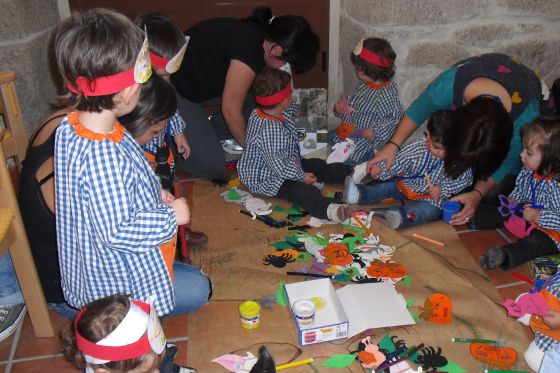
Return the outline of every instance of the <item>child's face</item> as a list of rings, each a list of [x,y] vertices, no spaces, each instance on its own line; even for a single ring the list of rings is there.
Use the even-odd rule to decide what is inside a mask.
[[[363,82],[366,83],[372,83],[374,82],[372,78],[366,75],[362,70],[355,66],[354,67],[355,73],[358,79]]]
[[[528,139],[528,141],[524,141],[523,145],[523,149],[520,155],[521,161],[523,165],[527,170],[532,171],[537,170],[541,162],[542,158],[542,154],[539,148],[539,142],[535,139]]]
[[[168,119],[159,122],[151,126],[141,135],[135,138],[138,144],[143,145],[147,144],[149,142],[153,139],[160,136],[161,132],[165,129]]]
[[[429,142],[429,150],[431,154],[435,157],[439,159],[444,159],[446,155],[446,151],[443,145],[444,144],[434,142],[430,137],[429,132],[427,132],[427,136],[430,141]]]

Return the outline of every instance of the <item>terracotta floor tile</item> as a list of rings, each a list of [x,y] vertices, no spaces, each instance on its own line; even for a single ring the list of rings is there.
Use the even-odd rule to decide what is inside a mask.
[[[163,320],[163,326],[165,335],[167,339],[171,339],[175,338],[186,337],[187,335],[187,329],[188,315],[179,315],[181,316],[168,317]]]
[[[490,230],[488,231],[459,231],[458,235],[466,248],[471,254],[474,257],[478,260],[478,257],[486,252],[490,248],[495,246],[499,246],[503,245],[507,243],[504,239],[499,233],[494,230]]]
[[[51,355],[59,352],[58,345],[58,334],[59,330],[69,325],[70,321],[61,316],[54,311],[50,310],[49,312],[56,332],[55,337],[49,338],[36,338],[33,332],[31,323],[28,316],[25,318],[21,335],[17,348],[15,356],[16,359],[34,356]]]
[[[13,341],[15,332],[13,334],[1,342],[0,343],[0,361],[4,361],[8,359],[9,357],[12,346]]]
[[[504,300],[509,299],[516,299],[516,297],[522,293],[527,292],[531,290],[531,286],[527,284],[521,284],[519,285],[511,286],[500,288],[497,289],[500,294]]]
[[[75,368],[62,357],[57,357],[55,358],[46,359],[27,361],[26,362],[14,363],[12,366],[11,373],[43,373],[47,372],[66,373],[71,373],[82,372]]]

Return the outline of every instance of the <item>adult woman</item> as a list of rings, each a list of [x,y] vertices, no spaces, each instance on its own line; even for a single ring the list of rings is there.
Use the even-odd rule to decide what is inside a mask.
[[[496,201],[499,194],[507,194],[513,187],[515,179],[520,167],[518,156],[521,148],[519,129],[542,113],[552,109],[547,105],[548,93],[544,85],[531,69],[521,64],[517,59],[502,54],[492,53],[469,58],[459,62],[439,75],[406,111],[389,143],[377,153],[368,165],[368,170],[376,162],[385,161],[389,167],[401,145],[430,114],[439,109],[456,109],[453,130],[455,140],[449,149],[462,154],[474,168],[476,179],[474,189],[452,198],[464,204],[464,208],[453,216],[451,224],[466,224],[472,217],[482,201],[492,203]],[[510,118],[509,122],[503,115],[504,110]],[[488,99],[476,99],[482,97]]]
[[[180,70],[171,76],[171,80],[179,94],[178,107],[180,113],[187,123],[185,132],[191,143],[191,154],[188,160],[178,160],[176,167],[196,175],[211,178],[222,176],[225,170],[225,159],[219,140],[233,137],[242,147],[245,143],[246,127],[246,120],[255,102],[250,98],[246,100],[252,83],[256,75],[265,65],[275,68],[279,68],[289,63],[293,72],[298,73],[307,71],[314,65],[319,47],[318,37],[314,34],[308,22],[302,17],[290,15],[273,17],[270,8],[259,8],[254,11],[252,16],[245,20],[229,18],[215,18],[203,21],[193,26],[184,33],[190,37],[189,45]],[[209,121],[204,106],[221,104],[221,114],[215,114]]]

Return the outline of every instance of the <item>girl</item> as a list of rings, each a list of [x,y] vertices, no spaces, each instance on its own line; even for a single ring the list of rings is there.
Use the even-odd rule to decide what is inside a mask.
[[[492,248],[480,257],[480,264],[482,268],[487,269],[501,268],[506,270],[541,256],[558,252],[560,245],[560,121],[558,117],[540,117],[530,124],[522,128],[521,133],[523,140],[523,149],[520,156],[523,167],[516,180],[516,185],[509,197],[510,202],[516,202],[522,210],[523,218],[529,223],[533,223],[534,227],[527,236],[516,242],[499,247]]]

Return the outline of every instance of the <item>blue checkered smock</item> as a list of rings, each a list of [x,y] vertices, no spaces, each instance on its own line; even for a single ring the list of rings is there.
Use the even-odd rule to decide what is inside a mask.
[[[275,196],[285,180],[303,181],[304,175],[301,162],[297,132],[294,126],[294,117],[298,107],[293,103],[290,108],[285,111],[282,118],[275,118],[264,113],[259,109],[254,109],[249,118],[248,123],[245,150],[237,166],[241,182],[252,192],[270,196]]]
[[[57,237],[62,285],[65,298],[71,306],[79,308],[96,299],[116,293],[130,293],[133,299],[142,300],[155,293],[157,309],[160,315],[168,314],[174,307],[175,298],[173,286],[159,246],[172,239],[177,229],[176,217],[171,207],[162,204],[159,181],[147,162],[142,150],[127,132],[119,143],[108,139],[98,141],[90,140],[77,134],[74,127],[65,116],[56,131],[55,152],[55,180]]]
[[[154,138],[146,144],[141,147],[150,153],[155,155],[158,149],[163,146],[167,132],[169,132],[170,138],[184,131],[186,124],[181,116],[177,110],[174,115],[170,118],[165,129],[161,133],[159,137]]]
[[[473,180],[472,170],[468,169],[457,178],[453,179],[445,173],[443,160],[435,157],[431,154],[427,147],[427,142],[425,138],[420,138],[408,144],[397,153],[395,160],[390,170],[385,170],[384,163],[382,162],[378,164],[382,170],[378,179],[386,180],[402,176],[404,185],[409,189],[419,194],[425,194],[429,193],[429,187],[424,175],[427,172],[433,185],[441,187],[441,196],[437,201],[430,198],[422,198],[417,200],[429,203],[441,209],[443,205],[449,198],[458,193],[468,186],[472,184]]]
[[[536,206],[542,207],[540,210],[540,217],[537,223],[538,226],[548,230],[560,231],[560,183],[556,180],[538,177],[535,172],[530,171],[523,167],[516,179],[516,185],[509,197],[513,199],[518,203],[524,204],[529,203]],[[560,251],[560,243],[556,238],[551,236],[556,243]]]
[[[348,158],[355,162],[360,162],[366,154],[372,155],[386,144],[395,131],[396,127],[403,115],[403,108],[401,104],[397,88],[396,83],[392,82],[388,85],[378,88],[368,84],[361,82],[357,87],[348,104],[353,107],[354,111],[349,115],[338,113],[334,113],[345,123],[353,124],[354,129],[365,128],[370,128],[374,136],[374,140],[370,141],[364,138],[353,138],[356,144],[356,148]],[[342,141],[337,138],[336,142]]]

